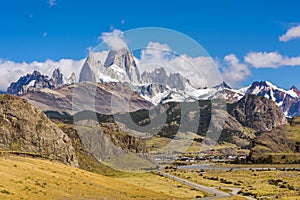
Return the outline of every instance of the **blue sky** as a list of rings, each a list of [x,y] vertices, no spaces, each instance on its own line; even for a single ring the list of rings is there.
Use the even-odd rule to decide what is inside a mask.
[[[225,57],[233,54],[238,61],[229,65],[225,63],[224,69],[231,67],[232,73],[238,73],[240,68],[247,68],[250,72],[240,79],[238,84],[242,86],[250,84],[253,80],[268,80],[281,87],[288,88],[293,84],[300,88],[300,63],[297,59],[300,55],[300,39],[296,37],[283,42],[278,39],[293,27],[297,27],[300,23],[300,2],[296,0],[292,1],[261,1],[256,0],[246,1],[205,0],[201,1],[160,1],[156,0],[146,1],[109,1],[89,0],[85,1],[67,0],[12,0],[1,1],[0,12],[0,22],[1,26],[0,37],[0,59],[16,62],[31,62],[36,61],[43,62],[48,59],[57,60],[64,58],[78,60],[86,57],[88,47],[98,45],[98,37],[104,32],[108,32],[115,28],[124,31],[141,27],[162,27],[172,29],[186,34],[201,44],[213,58],[217,58],[222,66]],[[258,54],[253,55],[252,60],[246,63],[245,58],[250,52],[259,53],[265,53],[264,58],[272,59],[274,57],[283,56],[283,60],[272,66],[265,66],[257,60]],[[269,52],[277,52],[270,56]]]

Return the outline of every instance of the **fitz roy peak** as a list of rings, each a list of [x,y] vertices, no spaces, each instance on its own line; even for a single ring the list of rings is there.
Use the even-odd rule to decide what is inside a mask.
[[[79,82],[126,82],[136,84],[140,84],[140,75],[135,61],[132,53],[127,49],[122,49],[117,51],[113,50],[109,51],[108,55],[104,63],[98,57],[98,53],[90,53],[87,58],[84,64],[80,73]]]
[[[192,86],[189,80],[184,77],[179,73],[173,73],[167,74],[164,68],[149,69],[153,71],[145,71],[140,75],[138,68],[133,55],[128,49],[123,49],[119,50],[111,50],[105,58],[103,58],[103,54],[97,52],[93,52],[89,54],[81,70],[79,78],[79,82],[103,82],[101,83],[120,82],[125,83],[128,85],[141,96],[155,105],[172,101],[182,102],[187,101],[193,101],[205,98],[213,98],[213,94],[219,89],[212,88],[198,89]]]
[[[137,66],[136,62],[135,62],[133,54],[129,50],[124,48],[125,49],[117,50],[112,50],[110,51],[104,64],[104,67],[108,68],[113,67],[118,67],[125,71],[128,76],[129,81],[135,83],[139,83],[140,81],[140,75]]]

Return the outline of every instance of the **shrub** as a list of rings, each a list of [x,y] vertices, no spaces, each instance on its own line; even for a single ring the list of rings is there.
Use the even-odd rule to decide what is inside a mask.
[[[5,190],[1,190],[1,193],[6,194],[10,194],[10,192],[9,191],[4,189]]]

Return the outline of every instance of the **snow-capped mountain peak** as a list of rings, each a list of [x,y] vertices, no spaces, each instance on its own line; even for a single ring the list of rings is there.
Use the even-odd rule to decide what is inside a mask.
[[[262,96],[269,99],[273,100],[281,109],[287,116],[291,116],[289,111],[293,105],[299,101],[300,101],[299,90],[295,87],[293,87],[289,90],[287,90],[280,88],[268,81],[263,81],[259,82],[253,82],[251,86],[249,88],[246,93],[246,95],[253,95]]]
[[[51,77],[50,79],[47,75],[43,75],[38,71],[34,71],[33,73],[20,77],[18,81],[16,82],[10,83],[12,84],[8,87],[7,92],[9,94],[19,95],[23,95],[30,91],[39,90],[43,88],[55,89],[56,88],[62,87],[66,85],[72,84],[76,82],[76,78],[75,73],[72,73],[71,77],[67,80],[61,72],[59,68],[56,68],[53,72]]]
[[[249,89],[248,89],[246,93],[248,94],[252,94],[262,96],[264,96],[273,100],[276,102],[276,99],[281,99],[283,94],[286,95],[288,95],[294,98],[299,98],[299,96],[296,91],[299,90],[295,87],[294,87],[289,90],[285,90],[281,88],[280,88],[268,81],[263,81],[259,82],[253,82]]]
[[[109,51],[108,55],[104,64],[104,67],[108,68],[113,67],[114,70],[118,72],[120,72],[120,70],[122,70],[126,73],[128,77],[130,82],[137,83],[141,82],[140,81],[140,75],[134,57],[132,53],[129,49],[125,48],[122,49],[117,51],[115,50],[113,50]]]
[[[119,82],[126,82],[134,84],[140,84],[140,76],[133,54],[127,49],[122,49],[117,51],[115,50],[110,50],[103,63],[103,54],[102,54],[95,52],[91,52],[88,56],[82,68],[80,75],[79,82],[110,82],[114,81]]]

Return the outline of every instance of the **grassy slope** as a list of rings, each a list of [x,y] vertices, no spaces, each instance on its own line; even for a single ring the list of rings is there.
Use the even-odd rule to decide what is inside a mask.
[[[13,156],[2,156],[0,159],[0,199],[69,199],[173,199],[184,198],[182,199],[192,198],[198,195],[203,196],[201,192],[192,190],[188,187],[180,186],[176,183],[172,183],[168,180],[152,174],[140,174],[119,178],[112,178],[64,165],[58,162],[41,159],[37,159]]]

